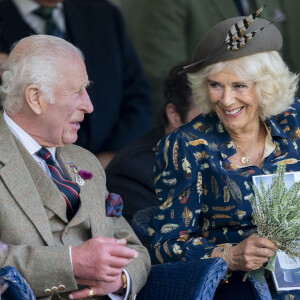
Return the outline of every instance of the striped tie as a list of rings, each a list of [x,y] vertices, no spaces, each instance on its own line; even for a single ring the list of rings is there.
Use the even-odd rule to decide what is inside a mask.
[[[48,7],[42,7],[42,6],[32,12],[44,20],[45,20],[46,24],[45,33],[49,35],[58,36],[56,37],[64,38],[64,34],[59,28],[56,23],[55,19],[53,17],[53,12],[54,8]]]
[[[63,195],[65,199],[67,206],[67,217],[70,221],[76,213],[79,207],[80,202],[79,198],[80,188],[77,184],[67,179],[60,168],[58,164],[54,161],[50,152],[46,148],[41,148],[38,152],[36,152],[37,156],[45,161],[50,171],[53,180],[56,185]]]

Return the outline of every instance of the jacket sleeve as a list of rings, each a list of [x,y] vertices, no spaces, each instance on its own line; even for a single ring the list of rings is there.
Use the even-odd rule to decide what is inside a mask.
[[[199,216],[201,212],[203,197],[203,188],[202,173],[200,167],[200,162],[196,160],[192,150],[189,146],[189,140],[180,133],[174,132],[166,137],[160,142],[157,154],[155,168],[155,190],[159,199],[162,204],[156,213],[148,229],[152,242],[151,257],[153,261],[163,263],[173,261],[194,259],[207,257],[216,245],[209,244],[206,238],[200,235],[196,234]]]

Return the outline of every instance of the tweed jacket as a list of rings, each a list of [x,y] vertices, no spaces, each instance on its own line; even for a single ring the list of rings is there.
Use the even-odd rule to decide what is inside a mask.
[[[76,246],[89,239],[98,235],[118,238],[126,238],[128,246],[138,251],[139,255],[126,269],[130,276],[132,284],[130,300],[134,298],[145,282],[150,266],[147,250],[143,247],[124,218],[106,217],[105,210],[105,200],[108,194],[104,171],[97,159],[89,152],[78,146],[73,145],[57,148],[57,158],[64,173],[74,181],[75,174],[67,165],[71,162],[75,164],[79,170],[85,170],[93,173],[93,178],[85,181],[85,185],[81,187],[80,196],[81,205],[77,213],[69,223],[66,217],[66,205],[62,195],[53,182],[17,139],[13,135],[8,128],[1,112],[0,122],[0,240],[9,245],[8,254],[4,257],[0,257],[0,267],[7,265],[14,266],[27,281],[38,299],[58,299],[55,293],[75,291],[78,287],[72,269],[69,252],[69,246]],[[94,297],[93,299],[104,299],[107,297]]]

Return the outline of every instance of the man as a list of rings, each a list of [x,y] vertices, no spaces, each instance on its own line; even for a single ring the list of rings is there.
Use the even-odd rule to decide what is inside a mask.
[[[159,126],[154,128],[142,136],[134,140],[118,153],[108,166],[106,170],[107,180],[107,187],[112,192],[122,195],[124,202],[123,215],[130,225],[135,212],[147,207],[159,205],[159,202],[154,191],[154,179],[153,172],[156,144],[163,136],[171,132],[180,126],[190,121],[202,111],[194,103],[188,83],[186,74],[177,75],[183,66],[189,63],[185,63],[171,69],[167,78],[164,83],[164,99],[163,118],[164,126]]]
[[[34,34],[53,34],[64,38],[81,49],[86,59],[86,67],[92,84],[88,92],[94,107],[94,113],[86,117],[83,123],[76,143],[97,155],[104,168],[114,155],[114,154],[134,138],[146,132],[151,127],[152,104],[150,98],[150,88],[146,81],[139,62],[125,31],[125,27],[122,16],[116,7],[103,0],[1,0],[0,5],[0,52],[8,54],[11,46],[17,41],[24,37]],[[48,20],[47,9],[51,14]],[[0,53],[0,65],[2,59]]]
[[[0,255],[0,267],[11,264],[23,275],[39,299],[84,298],[89,296],[93,299],[106,299],[98,296],[110,295],[113,300],[118,293],[132,300],[145,282],[149,266],[149,258],[146,252],[123,217],[117,218],[117,212],[112,211],[110,218],[106,214],[105,200],[109,198],[105,183],[104,171],[97,159],[89,152],[73,144],[76,140],[78,131],[85,114],[93,112],[93,106],[86,90],[89,82],[85,66],[80,51],[65,40],[47,35],[34,35],[23,39],[15,46],[9,56],[4,69],[0,91],[2,95],[4,112],[0,117],[0,240],[10,246],[6,255]],[[56,295],[67,291],[66,295]]]

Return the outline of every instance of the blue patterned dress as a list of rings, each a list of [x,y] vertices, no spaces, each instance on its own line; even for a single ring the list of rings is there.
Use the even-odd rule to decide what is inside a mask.
[[[215,247],[224,243],[239,243],[257,230],[253,222],[251,205],[249,199],[253,195],[252,182],[252,175],[269,174],[274,173],[278,165],[284,161],[287,163],[287,171],[300,171],[299,154],[300,139],[299,118],[300,100],[296,99],[292,107],[287,111],[277,116],[266,120],[265,124],[270,134],[275,150],[262,161],[262,169],[256,166],[238,167],[227,159],[236,153],[231,139],[216,114],[200,115],[191,122],[179,128],[162,139],[158,146],[155,168],[155,189],[158,197],[162,204],[149,224],[148,233],[152,242],[151,260],[156,263],[163,263],[182,260],[188,260],[208,257]]]

